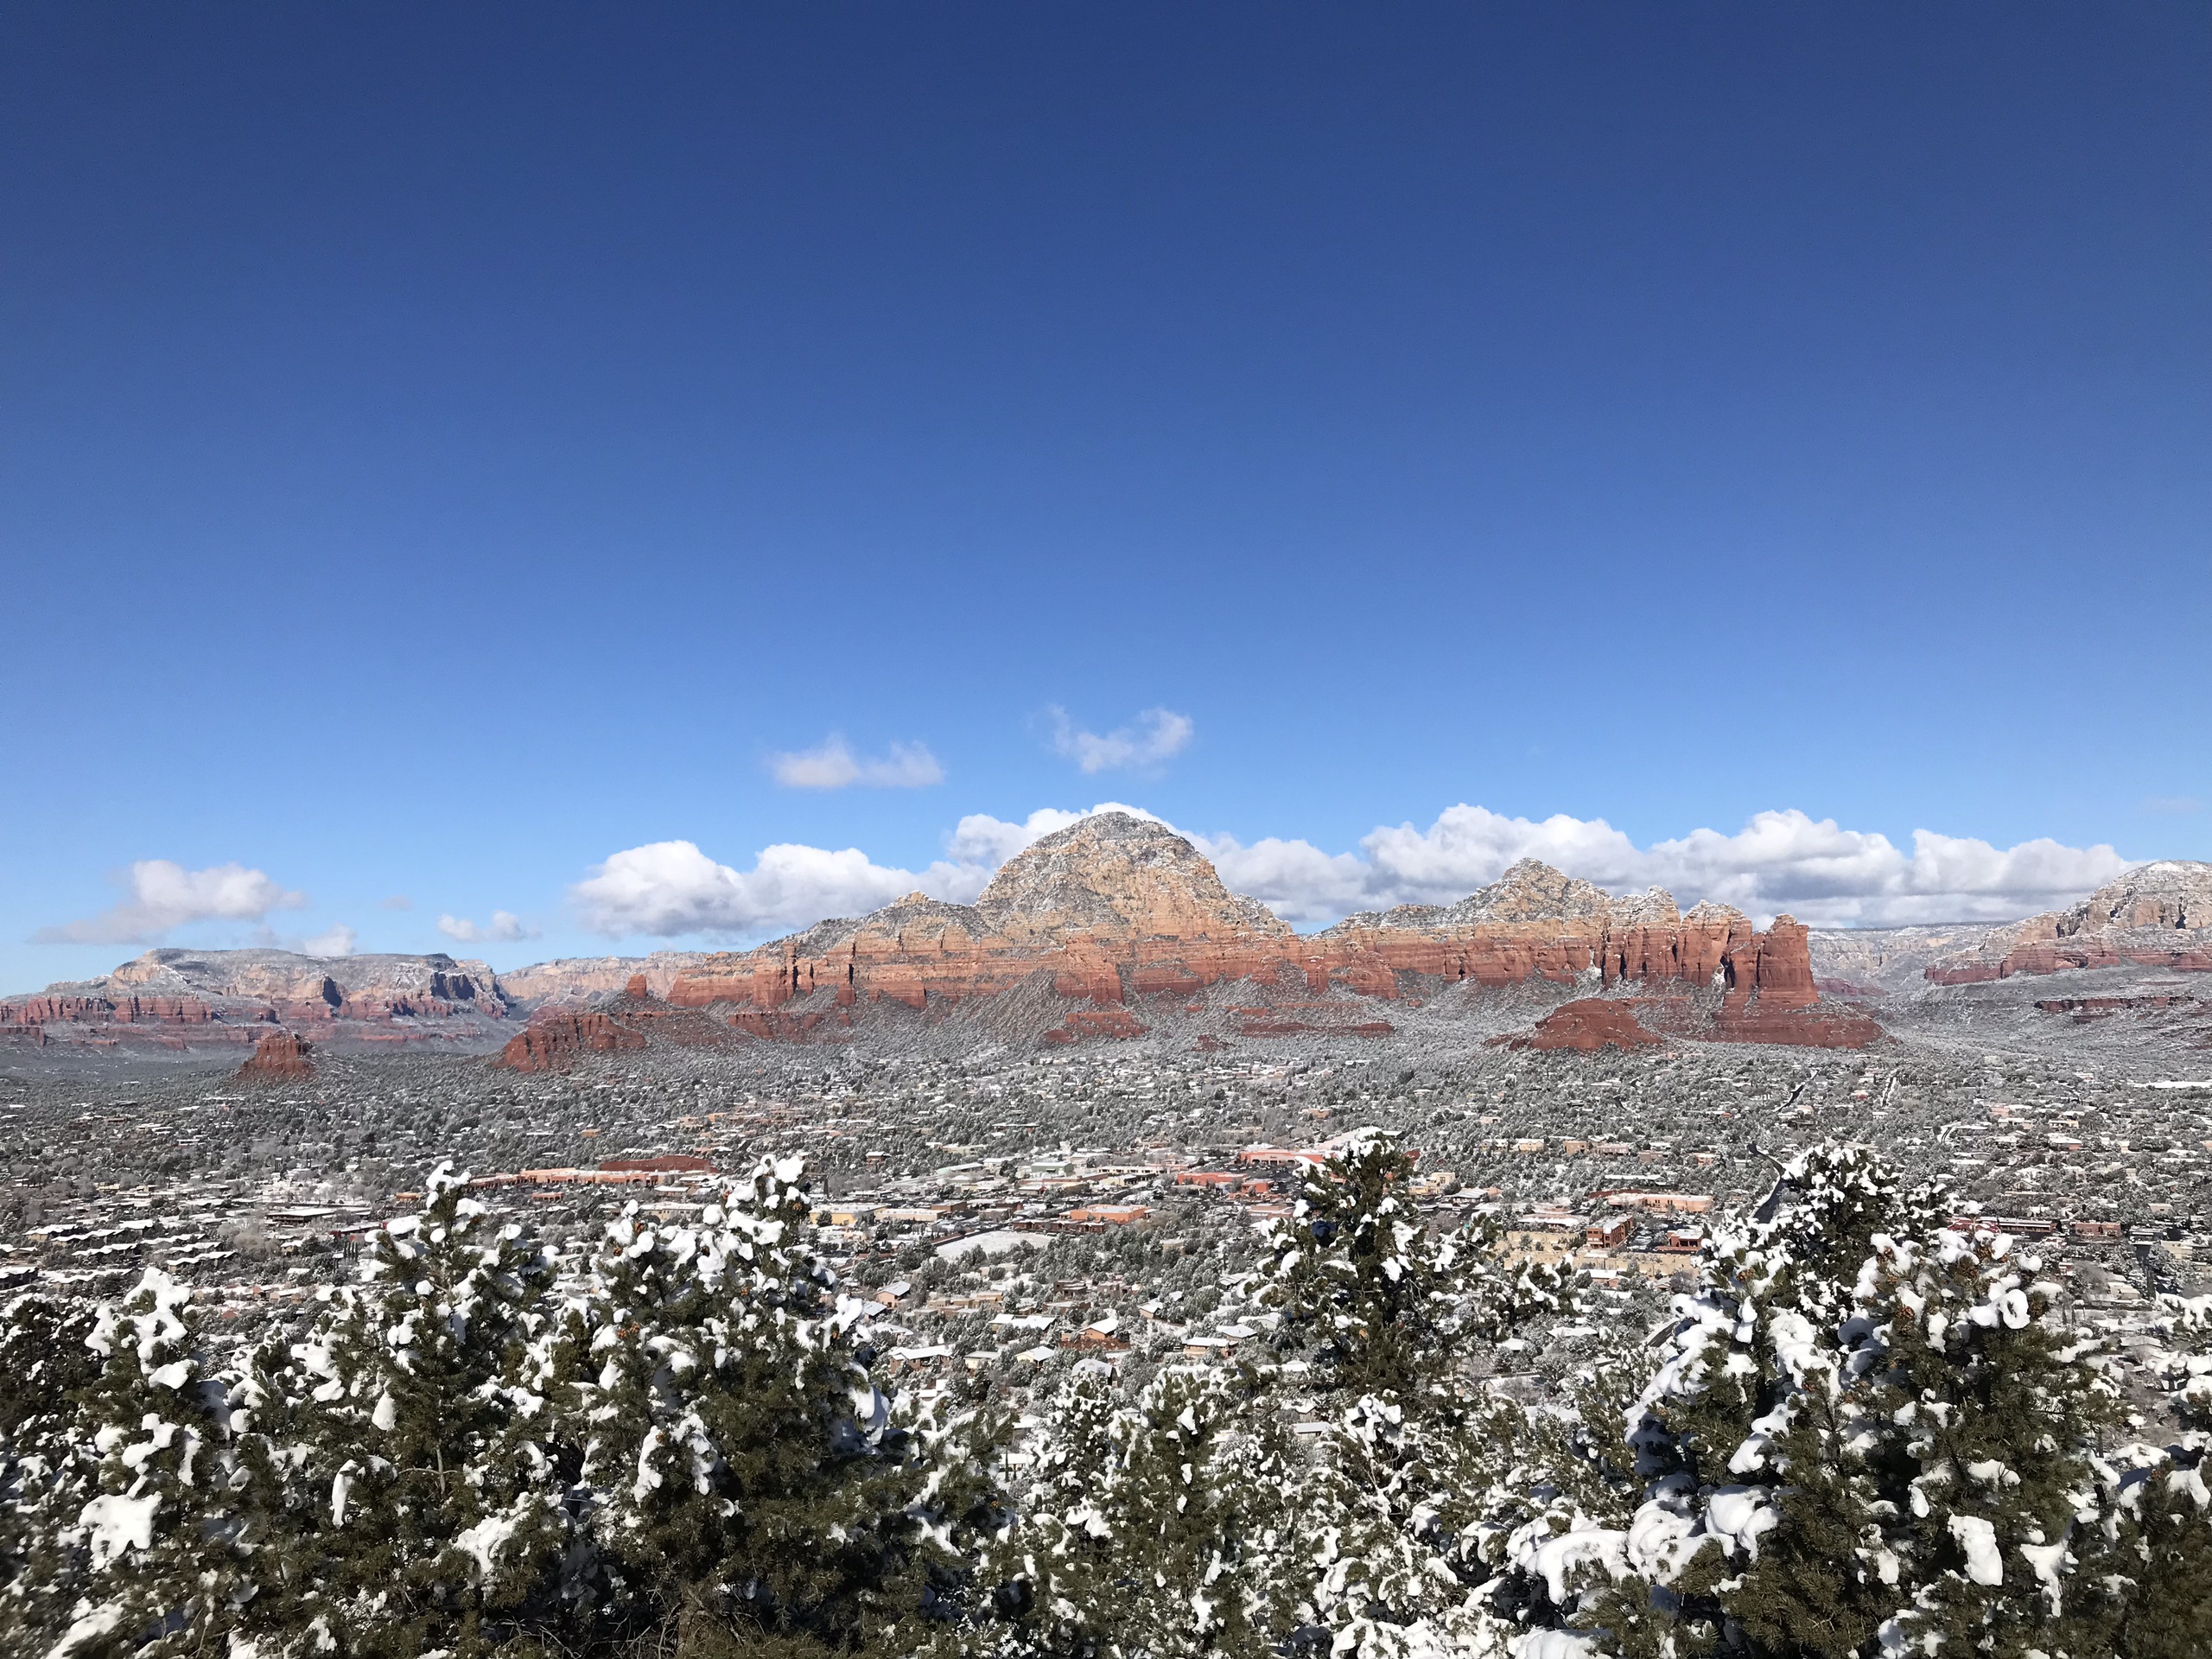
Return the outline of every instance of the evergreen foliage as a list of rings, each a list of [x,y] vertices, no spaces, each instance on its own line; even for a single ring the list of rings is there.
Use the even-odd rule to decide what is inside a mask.
[[[497,1648],[516,1620],[541,1608],[567,1535],[555,1427],[535,1382],[531,1346],[545,1325],[552,1260],[515,1224],[495,1226],[448,1166],[430,1177],[423,1210],[376,1233],[356,1284],[336,1288],[307,1338],[282,1357],[259,1355],[240,1395],[252,1513],[266,1562],[251,1624],[272,1647],[395,1659],[445,1647],[459,1658]]]
[[[932,1421],[900,1421],[857,1354],[852,1335],[860,1305],[834,1297],[834,1278],[799,1238],[809,1206],[793,1159],[763,1165],[697,1228],[656,1229],[627,1214],[610,1228],[587,1301],[572,1314],[563,1382],[571,1415],[583,1425],[582,1480],[593,1491],[608,1618],[628,1628],[669,1626],[684,1653],[912,1651],[933,1639],[940,1596],[959,1580],[965,1562],[954,1540],[973,1505],[964,1478],[931,1463],[939,1435]]]
[[[1268,1379],[1254,1371],[1175,1366],[1163,1370],[1135,1399],[1116,1409],[1091,1379],[1079,1376],[1062,1395],[1024,1504],[1027,1522],[1018,1536],[1022,1589],[1011,1604],[1014,1652],[1176,1659],[1196,1655],[1266,1656],[1300,1624],[1296,1573],[1290,1570],[1300,1470],[1274,1411]]]
[[[1202,1288],[1263,1335],[1230,1364],[1173,1363],[1129,1383],[1080,1362],[1014,1433],[932,1385],[892,1392],[873,1373],[868,1317],[811,1250],[799,1160],[766,1160],[690,1224],[625,1211],[587,1258],[558,1262],[522,1228],[494,1222],[442,1167],[422,1209],[376,1235],[354,1282],[329,1288],[303,1338],[222,1357],[194,1325],[188,1293],[157,1273],[97,1312],[50,1296],[17,1299],[0,1338],[0,1648],[56,1659],[629,1656],[991,1654],[1000,1659],[1725,1656],[1728,1659],[2172,1658],[2212,1651],[2212,1301],[2164,1300],[2166,1444],[2134,1442],[2107,1361],[2031,1255],[2002,1235],[1948,1224],[1943,1205],[1855,1147],[1821,1147],[1793,1161],[1758,1215],[1710,1240],[1694,1286],[1649,1339],[1617,1327],[1547,1408],[1522,1408],[1485,1386],[1500,1342],[1575,1305],[1563,1274],[1503,1266],[1494,1223],[1436,1233],[1409,1199],[1411,1159],[1370,1136],[1314,1173],[1251,1269]]]
[[[81,1506],[85,1472],[73,1458],[75,1400],[100,1369],[89,1344],[97,1319],[94,1309],[61,1298],[34,1294],[17,1298],[0,1312],[0,1650],[28,1649],[35,1633],[54,1624],[66,1602],[67,1574],[60,1532],[75,1514],[67,1507],[72,1493]]]
[[[66,1440],[41,1458],[41,1478],[34,1490],[27,1482],[23,1521],[38,1539],[53,1541],[17,1579],[22,1627],[44,1633],[67,1619],[51,1653],[98,1659],[135,1653],[154,1656],[203,1650],[251,1588],[243,1576],[231,1468],[224,1450],[227,1425],[226,1390],[212,1372],[200,1332],[188,1319],[189,1291],[150,1268],[128,1299],[99,1310],[83,1341],[93,1365],[68,1392],[70,1426]]]

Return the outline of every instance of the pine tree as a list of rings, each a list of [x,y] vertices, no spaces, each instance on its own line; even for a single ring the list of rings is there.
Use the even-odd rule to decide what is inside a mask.
[[[535,1376],[535,1351],[551,1324],[552,1258],[516,1224],[495,1225],[448,1165],[429,1178],[423,1209],[376,1234],[357,1284],[336,1289],[308,1338],[285,1356],[258,1355],[239,1386],[261,1592],[252,1604],[253,1630],[273,1647],[399,1658],[438,1648],[461,1656],[490,1650],[534,1620],[556,1616],[559,1567],[571,1534],[555,1428]]]
[[[2071,1535],[2094,1492],[2094,1436],[2113,1414],[2113,1391],[2089,1342],[2075,1340],[2055,1317],[2056,1287],[2039,1279],[2040,1262],[1998,1234],[1942,1231],[1925,1245],[1879,1240],[1872,1267],[1872,1341],[1884,1350],[1866,1373],[1874,1385],[1870,1424],[1883,1424],[1882,1495],[1903,1512],[1887,1544],[1904,1562],[1916,1592],[1897,1627],[1909,1637],[1936,1631],[1953,1645],[2008,1659],[2063,1647]]]
[[[1101,1384],[1080,1379],[1064,1391],[1045,1428],[1033,1483],[1020,1498],[1027,1519],[1010,1545],[1020,1558],[1022,1598],[1011,1609],[1016,1653],[1160,1659],[1214,1654],[1261,1659],[1312,1622],[1314,1612],[1297,1535],[1311,1535],[1316,1519],[1300,1510],[1303,1462],[1281,1430],[1268,1376],[1251,1369],[1175,1366],[1160,1370],[1134,1401],[1116,1407]]]
[[[1267,1240],[1272,1283],[1268,1300],[1283,1316],[1279,1347],[1300,1353],[1318,1369],[1319,1387],[1344,1395],[1411,1395],[1453,1371],[1471,1344],[1499,1341],[1533,1317],[1569,1309],[1568,1275],[1557,1268],[1531,1266],[1512,1273],[1497,1262],[1499,1229],[1488,1217],[1440,1238],[1427,1229],[1408,1190],[1414,1161],[1382,1133],[1370,1131],[1306,1179],[1291,1215],[1273,1224]]]
[[[1490,1217],[1440,1236],[1427,1228],[1408,1192],[1413,1160],[1384,1135],[1363,1135],[1307,1181],[1294,1211],[1269,1233],[1267,1299],[1281,1314],[1276,1344],[1310,1372],[1328,1425],[1311,1443],[1314,1464],[1305,1497],[1315,1615],[1333,1641],[1382,1654],[1464,1634],[1477,1623],[1474,1592],[1491,1573],[1479,1544],[1501,1520],[1505,1485],[1527,1437],[1518,1408],[1484,1398],[1463,1372],[1475,1349],[1504,1338],[1532,1319],[1573,1306],[1567,1275],[1555,1268],[1507,1268],[1499,1259],[1500,1230]]]
[[[190,1290],[150,1268],[123,1303],[101,1307],[85,1341],[98,1367],[75,1388],[67,1445],[25,1521],[58,1545],[49,1564],[59,1570],[50,1589],[74,1594],[68,1624],[52,1651],[86,1659],[137,1654],[150,1656],[205,1650],[233,1625],[236,1608],[247,1593],[227,1452],[227,1400],[188,1311]]]
[[[75,1456],[75,1401],[95,1378],[100,1365],[89,1344],[97,1315],[92,1306],[67,1299],[34,1294],[16,1298],[0,1312],[0,1651],[42,1651],[66,1630],[74,1600],[68,1555],[61,1545],[60,1530],[90,1495],[90,1466]]]
[[[1878,1163],[1853,1148],[1824,1147],[1793,1163],[1767,1211],[1742,1234],[1717,1239],[1634,1418],[1630,1440],[1649,1497],[1624,1527],[1521,1540],[1520,1570],[1545,1579],[1554,1611],[1625,1655],[1848,1656],[1921,1644],[2013,1658],[2063,1649],[2078,1611],[2068,1603],[2069,1539],[2090,1491],[2094,1436],[2111,1393],[2089,1344],[2075,1343],[2058,1322],[2051,1288],[2005,1238],[1946,1229],[1931,1191],[1908,1192]]]
[[[2080,1577],[2089,1592],[2083,1622],[2101,1650],[2122,1659],[2177,1659],[2212,1652],[2212,1493],[2208,1493],[2204,1459],[2212,1444],[2212,1298],[2161,1297],[2162,1323],[2169,1346],[2158,1356],[2160,1377],[2178,1433],[2165,1446],[2132,1446],[2100,1471],[2103,1510],[2095,1532],[2076,1547],[2082,1558]]]
[[[763,1162],[695,1228],[658,1229],[628,1213],[613,1225],[593,1268],[591,1292],[570,1332],[563,1411],[580,1426],[612,1626],[670,1629],[686,1659],[740,1651],[911,1653],[939,1639],[957,1608],[938,1604],[966,1566],[962,1546],[979,1497],[961,1471],[934,1461],[943,1439],[933,1420],[898,1417],[858,1355],[852,1334],[860,1305],[836,1300],[833,1279],[800,1236],[810,1207],[795,1158]]]

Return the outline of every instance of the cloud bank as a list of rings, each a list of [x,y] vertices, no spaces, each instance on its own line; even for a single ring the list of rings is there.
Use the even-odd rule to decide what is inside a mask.
[[[1878,832],[1852,830],[1796,810],[1761,812],[1733,835],[1704,828],[1642,848],[1602,819],[1513,817],[1465,804],[1448,808],[1427,827],[1378,825],[1351,851],[1330,853],[1302,839],[1192,834],[1231,890],[1258,898],[1300,928],[1323,927],[1352,912],[1406,903],[1451,903],[1492,880],[1519,859],[1535,857],[1618,893],[1666,886],[1685,907],[1707,898],[1734,905],[1763,922],[1784,911],[1815,925],[1894,925],[1919,921],[2006,920],[2070,902],[2129,867],[2109,844],[2075,849],[2044,837],[2001,849],[1985,841],[1916,830],[1909,851]],[[826,917],[860,915],[916,889],[952,902],[973,902],[997,868],[1036,840],[1089,814],[1047,806],[1014,821],[980,813],[964,816],[946,840],[946,857],[918,871],[876,864],[857,848],[832,850],[786,842],[762,849],[750,871],[722,865],[687,841],[653,843],[615,854],[571,891],[585,926],[609,937],[708,934],[738,939],[802,928]],[[1142,809],[1108,801],[1089,811],[1118,810],[1165,823]]]
[[[1057,753],[1076,760],[1083,773],[1158,765],[1184,751],[1195,734],[1194,722],[1187,716],[1160,707],[1141,711],[1134,723],[1102,734],[1076,728],[1065,709],[1056,706],[1048,711],[1054,728],[1052,746]]]
[[[493,911],[490,924],[480,926],[470,918],[442,914],[436,925],[439,931],[448,938],[463,944],[519,941],[539,937],[540,930],[526,926],[514,914],[503,911]]]
[[[1878,832],[1852,830],[1794,810],[1760,812],[1734,835],[1704,828],[1642,848],[1605,821],[1558,815],[1536,822],[1462,804],[1446,810],[1424,830],[1409,823],[1376,828],[1360,841],[1361,854],[1328,854],[1302,840],[1265,839],[1246,846],[1230,836],[1198,837],[1230,887],[1262,899],[1296,925],[1325,924],[1351,912],[1403,903],[1450,903],[1493,880],[1519,858],[1534,857],[1618,893],[1662,885],[1686,906],[1707,898],[1733,905],[1761,920],[1784,911],[1816,925],[1894,925],[1922,921],[2006,920],[2072,901],[2129,867],[2109,844],[2074,849],[2044,837],[2001,850],[1985,841],[1916,830],[1910,853]]]
[[[155,944],[175,928],[204,920],[261,922],[274,911],[302,909],[309,903],[305,894],[285,889],[264,873],[233,862],[189,872],[172,861],[156,859],[134,861],[124,881],[130,896],[94,916],[40,930],[33,938],[35,942],[61,944]]]
[[[1039,837],[1090,815],[1084,811],[1044,807],[1018,823],[976,813],[964,817],[947,840],[947,856],[918,871],[877,864],[857,848],[833,850],[787,842],[762,849],[750,871],[719,863],[688,840],[656,842],[616,853],[571,889],[570,897],[586,929],[608,937],[706,935],[740,938],[799,929],[827,918],[862,914],[914,891],[957,904],[974,902],[1000,865]],[[1090,810],[1120,810],[1153,817],[1140,809],[1107,802]]]
[[[881,788],[915,788],[942,784],[945,775],[940,764],[925,744],[893,743],[886,758],[868,759],[856,756],[842,736],[833,733],[816,749],[777,753],[771,758],[771,770],[778,783],[788,787],[830,791],[856,785]]]

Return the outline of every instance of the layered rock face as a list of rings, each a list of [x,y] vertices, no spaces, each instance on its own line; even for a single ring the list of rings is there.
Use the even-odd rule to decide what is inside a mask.
[[[1353,916],[1311,940],[1332,977],[1377,995],[1390,996],[1382,976],[1408,972],[1497,987],[1538,977],[1567,984],[1594,970],[1604,982],[1670,981],[1723,988],[1747,1003],[1755,996],[1770,1010],[1809,1007],[1816,1001],[1804,928],[1784,916],[1767,935],[1756,931],[1745,914],[1722,904],[1703,903],[1684,916],[1664,889],[1621,899],[1532,859],[1512,866],[1498,881],[1451,906],[1408,906]]]
[[[2044,913],[2009,928],[1996,930],[1975,947],[1942,958],[1926,967],[1925,978],[1936,984],[1961,984],[2073,969],[2096,969],[2131,963],[2146,967],[2212,972],[2212,862],[2163,861],[2138,867],[2067,910]]]
[[[425,956],[377,955],[323,958],[272,950],[204,951],[164,948],[154,950],[96,980],[54,985],[42,993],[0,1001],[0,1027],[65,1028],[56,1035],[65,1041],[90,1030],[130,1036],[148,1027],[166,1027],[189,1044],[253,1041],[270,1025],[345,1027],[371,1040],[404,1036],[396,1021],[472,1024],[509,1018],[510,1001],[489,966],[480,961],[458,961],[442,953]]]
[[[609,957],[557,959],[534,964],[501,975],[498,982],[510,1004],[534,1007],[557,1002],[584,1003],[594,996],[626,990],[632,976],[645,977],[650,995],[664,998],[679,975],[708,961],[712,953],[702,951],[658,951],[645,958]]]
[[[647,1037],[603,1013],[555,1014],[538,1018],[510,1039],[496,1064],[506,1069],[526,1073],[570,1069],[588,1054],[645,1050],[649,1046]]]
[[[1979,950],[1993,935],[2007,930],[2005,925],[1942,924],[1882,928],[1822,928],[1810,931],[1808,940],[1816,986],[1823,995],[1856,997],[1876,996],[1911,992],[1926,983],[1925,969],[1945,958]]]
[[[1042,979],[1059,995],[1116,1011],[1156,996],[1188,996],[1221,982],[1240,980],[1316,995],[1344,991],[1389,1001],[1442,980],[1499,987],[1528,980],[1665,982],[1724,993],[1713,1034],[1742,1040],[1828,1042],[1834,1028],[1795,1018],[1817,1003],[1804,928],[1785,917],[1763,934],[1738,911],[1707,903],[1683,916],[1662,890],[1622,900],[1531,860],[1453,906],[1408,906],[1357,917],[1304,939],[1261,904],[1230,893],[1191,842],[1155,823],[1104,812],[1042,839],[1004,866],[974,906],[947,904],[916,893],[864,918],[834,920],[752,951],[713,957],[676,976],[666,1000],[679,1007],[726,1009],[733,1025],[765,1037],[795,1036],[887,1001],[918,1010],[995,995]],[[1131,1015],[1064,1020],[1050,1040],[1137,1034],[1145,1028]],[[1361,1034],[1387,1034],[1387,1022],[1361,1022]]]

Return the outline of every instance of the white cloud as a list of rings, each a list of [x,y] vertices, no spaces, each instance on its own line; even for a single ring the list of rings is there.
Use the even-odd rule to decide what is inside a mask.
[[[191,923],[213,920],[259,922],[274,911],[303,908],[308,901],[303,893],[286,890],[263,872],[232,863],[189,872],[169,860],[134,861],[126,878],[130,897],[95,916],[41,930],[33,937],[36,942],[88,944],[153,943],[175,928]]]
[[[300,942],[302,952],[310,956],[326,957],[350,957],[354,951],[358,938],[357,931],[346,924],[338,923],[321,933],[307,938]]]
[[[862,914],[914,889],[963,902],[973,899],[988,879],[988,868],[940,861],[918,873],[875,864],[857,849],[832,850],[786,842],[761,849],[751,871],[741,871],[711,859],[690,841],[670,841],[618,851],[571,891],[588,929],[613,937],[639,934],[668,937],[695,933],[747,936],[775,929],[799,929],[827,917]]]
[[[411,898],[404,894],[395,894],[380,901],[379,908],[388,911],[403,912],[411,910],[413,904]]]
[[[1094,774],[1102,771],[1155,765],[1175,756],[1186,747],[1196,732],[1194,723],[1188,716],[1159,707],[1141,711],[1134,723],[1102,734],[1076,728],[1065,710],[1056,706],[1048,711],[1054,726],[1052,746],[1057,753],[1076,760],[1084,774]]]
[[[1233,892],[1259,899],[1293,925],[1310,928],[1325,925],[1369,905],[1370,868],[1351,853],[1327,854],[1306,841],[1266,837],[1247,847],[1230,836],[1192,837],[1215,864],[1224,884]]]
[[[438,931],[448,938],[460,943],[512,942],[539,938],[541,930],[524,925],[513,913],[494,910],[489,924],[480,927],[473,919],[444,914],[437,921]]]
[[[945,775],[939,762],[924,744],[892,743],[886,758],[868,759],[855,756],[842,735],[833,733],[816,749],[773,754],[770,765],[777,782],[788,787],[832,791],[855,785],[885,788],[910,788],[933,785],[943,782]]]

